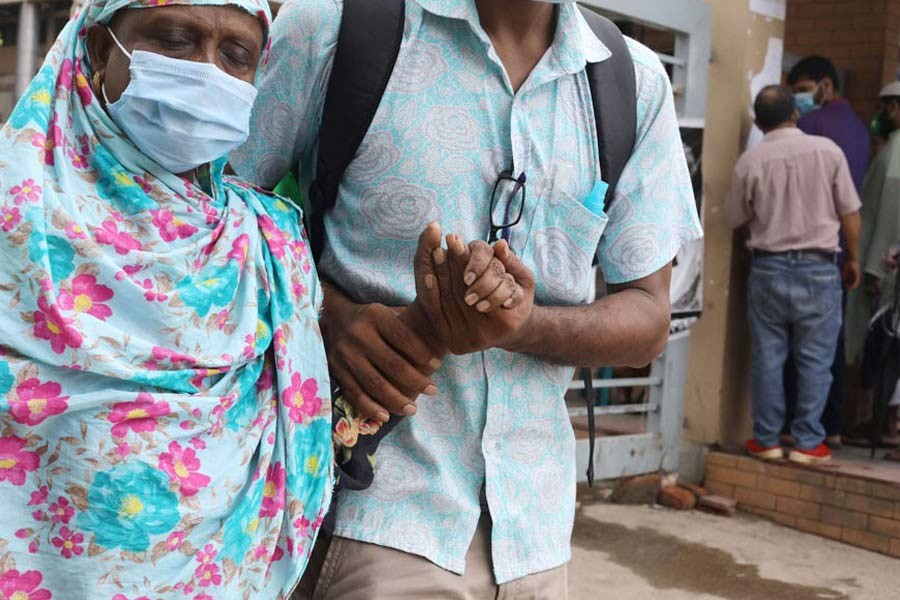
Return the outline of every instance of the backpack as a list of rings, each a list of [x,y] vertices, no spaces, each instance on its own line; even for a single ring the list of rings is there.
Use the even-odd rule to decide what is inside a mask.
[[[325,244],[324,216],[336,203],[340,183],[346,170],[354,158],[373,120],[394,68],[401,44],[405,25],[405,0],[343,0],[343,14],[320,126],[316,177],[310,188],[306,211],[307,231],[315,259],[319,260]],[[618,181],[635,147],[637,122],[636,83],[633,62],[624,37],[613,22],[590,10],[580,7],[584,17],[596,36],[611,50],[612,56],[601,63],[590,63],[586,67],[597,129],[601,171],[608,186],[605,202],[607,211],[614,198]],[[593,482],[595,433],[594,414],[594,394],[591,371],[584,370],[590,439],[589,482]]]

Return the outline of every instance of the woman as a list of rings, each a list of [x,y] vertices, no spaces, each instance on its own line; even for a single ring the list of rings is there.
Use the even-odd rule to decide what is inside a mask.
[[[0,497],[0,595],[4,598],[170,598],[271,598],[288,596],[304,569],[332,490],[329,379],[317,321],[320,292],[295,208],[223,175],[223,157],[246,137],[256,68],[263,58],[270,16],[266,0],[95,0],[65,29],[0,136]]]

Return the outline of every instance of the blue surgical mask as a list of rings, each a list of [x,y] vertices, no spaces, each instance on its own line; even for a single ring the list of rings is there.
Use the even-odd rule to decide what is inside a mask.
[[[819,108],[815,101],[814,92],[801,92],[794,95],[794,104],[801,116],[803,116]]]
[[[130,60],[130,82],[118,101],[109,103],[104,85],[103,92],[110,117],[140,151],[172,173],[186,173],[229,153],[248,139],[250,117],[257,94],[255,86],[228,75],[213,64],[176,59],[145,51],[128,52],[110,29],[113,40]]]

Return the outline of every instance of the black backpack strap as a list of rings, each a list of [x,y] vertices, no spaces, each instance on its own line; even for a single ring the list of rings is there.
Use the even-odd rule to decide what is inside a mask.
[[[609,186],[606,198],[607,212],[613,200],[619,180],[633,152],[636,141],[637,118],[636,83],[634,64],[624,36],[612,21],[587,8],[581,7],[582,14],[594,33],[613,54],[606,60],[598,63],[589,63],[586,68],[591,92],[599,143],[599,153],[602,177]]]
[[[585,386],[584,395],[587,411],[587,416],[589,435],[589,456],[587,474],[587,479],[589,487],[593,487],[595,471],[594,468],[594,462],[596,435],[595,410],[596,398],[593,382],[594,370],[591,368],[581,368],[581,374],[582,380]]]
[[[405,23],[405,0],[343,0],[343,14],[320,127],[316,177],[311,187],[307,223],[310,240],[315,258],[319,259],[325,243],[324,216],[336,203],[340,183],[346,170],[354,158],[374,118],[394,68],[402,40]]]
[[[611,56],[603,62],[589,63],[586,67],[592,99],[598,138],[601,175],[608,186],[604,207],[607,212],[612,204],[620,178],[634,150],[637,124],[636,79],[632,57],[624,36],[612,21],[587,8],[581,7],[582,14],[593,32],[611,52]],[[594,408],[595,404],[592,370],[586,369],[582,371],[588,415],[589,443],[589,455],[587,476],[589,485],[593,486],[596,432]]]

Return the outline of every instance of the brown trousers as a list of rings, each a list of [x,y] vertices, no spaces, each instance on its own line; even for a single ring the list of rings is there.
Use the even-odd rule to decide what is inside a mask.
[[[498,586],[495,582],[491,557],[490,519],[482,518],[467,554],[465,575],[460,576],[440,568],[425,558],[388,548],[339,537],[317,545],[305,575],[292,600],[562,600],[567,599],[567,570],[565,566],[532,575]]]

